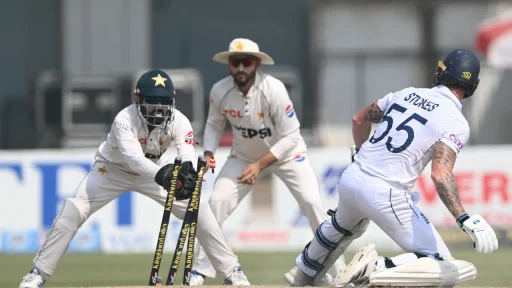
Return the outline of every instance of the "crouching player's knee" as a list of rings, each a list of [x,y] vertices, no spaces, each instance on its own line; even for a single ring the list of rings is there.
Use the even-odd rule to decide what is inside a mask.
[[[60,213],[54,221],[55,228],[57,228],[75,231],[79,229],[82,225],[89,217],[89,210],[83,202],[78,199],[74,198],[67,198],[63,204],[62,209]]]
[[[475,279],[477,274],[477,269],[472,263],[461,260],[438,260],[428,257],[423,257],[419,259],[402,265],[391,268],[373,272],[369,275],[370,284],[374,286],[420,286],[443,287],[449,287],[461,284],[461,283]]]

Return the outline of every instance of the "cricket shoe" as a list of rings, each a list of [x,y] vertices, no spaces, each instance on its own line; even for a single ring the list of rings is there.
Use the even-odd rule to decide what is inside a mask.
[[[347,269],[347,267],[345,263],[344,255],[341,255],[338,259],[332,266],[328,271],[327,273],[331,275],[333,277],[331,278],[335,278],[342,273]]]
[[[337,276],[332,282],[331,287],[342,288],[347,288],[364,286],[368,282],[370,274],[375,271],[376,263],[378,259],[378,255],[374,244],[370,243],[358,249],[352,260],[348,265],[346,270],[342,273]]]
[[[191,286],[200,286],[204,285],[205,281],[205,276],[199,273],[195,270],[192,270],[191,274],[190,285]]]
[[[43,287],[45,281],[44,281],[36,268],[33,268],[27,275],[23,277],[22,281],[19,286],[19,288],[36,288]]]
[[[300,286],[298,287],[307,286],[328,286],[332,281],[332,276],[327,273],[320,279],[316,285],[314,285],[314,278],[306,274],[296,266],[284,275],[285,281],[292,286]]]
[[[250,283],[245,275],[242,270],[240,266],[234,268],[231,274],[228,278],[224,279],[224,285],[241,286],[250,286]]]

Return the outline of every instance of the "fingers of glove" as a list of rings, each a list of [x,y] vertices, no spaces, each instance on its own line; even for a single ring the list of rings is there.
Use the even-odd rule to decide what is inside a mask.
[[[477,252],[482,253],[483,253],[484,249],[484,244],[485,238],[482,237],[482,232],[478,231],[474,232],[473,232],[476,239],[475,244],[475,248]]]
[[[466,233],[468,234],[468,235],[474,243],[478,242],[477,241],[477,240],[476,236],[474,232],[466,228],[461,229]],[[475,243],[475,248],[476,248],[476,244]]]
[[[489,247],[489,252],[487,253],[491,253],[494,251],[498,249],[498,241],[494,230],[489,226],[488,226],[485,231],[487,235],[487,239]]]
[[[164,184],[166,181],[167,183],[166,178],[169,173],[172,173],[173,167],[175,165],[171,164],[167,164],[163,166],[157,171],[157,172],[155,176],[155,180],[159,185],[164,186]]]
[[[179,173],[180,174],[184,176],[186,176],[191,173],[194,172],[194,173],[196,172],[192,162],[190,161],[186,161],[184,162],[183,162],[181,167]]]
[[[490,253],[493,251],[492,246],[493,245],[492,242],[491,238],[489,236],[491,235],[487,234],[484,230],[484,232],[482,232],[483,245],[482,249],[483,249],[482,253]]]

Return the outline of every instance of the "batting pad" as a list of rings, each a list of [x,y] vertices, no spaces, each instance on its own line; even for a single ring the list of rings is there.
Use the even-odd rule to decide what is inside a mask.
[[[441,261],[425,257],[412,262],[392,268],[374,272],[370,275],[369,279],[372,286],[389,286],[394,287],[398,286],[415,287],[420,286],[449,287],[454,286],[467,281],[475,279],[477,274],[477,268],[471,263],[460,260],[445,260]]]
[[[333,251],[328,253],[324,260],[323,264],[322,264],[324,268],[316,273],[314,280],[315,285],[318,285],[323,277],[331,268],[336,262],[344,253],[347,248],[352,242],[354,240],[360,237],[367,229],[369,225],[370,220],[366,218],[358,222],[358,223],[353,229],[349,231],[352,235],[351,236],[343,235],[339,243],[337,248]],[[344,257],[341,263],[335,265],[340,268],[342,263],[344,265]],[[335,275],[331,275],[332,277],[337,276]]]

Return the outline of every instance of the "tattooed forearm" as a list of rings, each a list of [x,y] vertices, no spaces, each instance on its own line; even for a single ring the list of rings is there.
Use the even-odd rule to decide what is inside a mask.
[[[371,130],[372,123],[379,123],[384,115],[384,112],[380,110],[380,109],[376,101],[367,106],[353,117],[353,125],[352,130],[354,142],[357,148],[360,148],[362,144],[368,140]]]
[[[384,111],[382,111],[379,107],[377,103],[377,101],[375,101],[366,108],[364,112],[364,120],[368,122],[376,123],[380,123],[384,115]]]
[[[432,178],[437,191],[440,198],[451,214],[456,218],[465,213],[465,211],[461,203],[456,180],[452,172],[456,158],[456,154],[452,149],[442,142],[439,142],[434,149],[434,154],[432,160]]]
[[[456,218],[465,213],[460,200],[456,181],[453,173],[448,173],[436,181],[433,181],[439,196],[442,201],[454,218]]]

